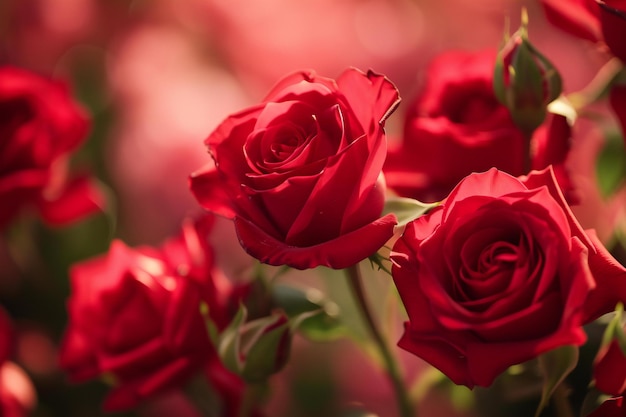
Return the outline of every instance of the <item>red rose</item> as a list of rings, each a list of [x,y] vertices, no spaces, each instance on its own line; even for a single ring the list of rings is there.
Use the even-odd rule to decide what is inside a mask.
[[[88,121],[83,111],[71,98],[65,85],[16,68],[0,66],[0,202],[0,228],[4,227],[20,210],[29,206],[37,207],[46,221],[56,224],[65,223],[90,213],[102,206],[102,197],[96,188],[86,179],[82,177],[67,181],[68,156],[86,139]]]
[[[593,234],[585,233],[567,206],[550,169],[532,173],[523,182],[494,168],[485,173],[471,175],[461,181],[439,208],[408,224],[392,251],[392,274],[409,316],[399,346],[421,357],[442,371],[456,383],[472,387],[476,385],[487,386],[508,367],[536,357],[542,353],[563,345],[581,345],[586,339],[582,325],[613,309],[618,301],[626,299],[626,269],[611,258]]]
[[[626,62],[626,24],[626,0],[541,0],[548,20],[565,31],[575,36],[595,42],[604,41],[612,53],[622,61]]]
[[[399,102],[398,92],[389,80],[372,72],[364,73],[350,68],[335,81],[318,76],[312,72],[298,72],[281,80],[261,103],[228,117],[205,141],[216,165],[205,168],[191,175],[191,189],[203,208],[233,219],[240,242],[246,251],[263,262],[274,265],[287,265],[301,269],[310,268],[321,265],[339,269],[352,265],[374,253],[392,236],[396,220],[394,215],[381,216],[384,201],[385,187],[380,174],[386,154],[386,139],[382,123]]]
[[[441,54],[431,63],[427,71],[425,87],[407,113],[403,140],[398,147],[391,149],[384,169],[388,187],[402,196],[414,198],[423,201],[438,201],[444,198],[461,179],[473,172],[479,172],[495,167],[516,176],[524,173],[525,150],[523,133],[514,123],[507,108],[498,101],[493,90],[493,75],[497,54],[495,50],[486,50],[481,52],[468,52],[452,51]],[[549,140],[534,138],[534,142],[541,141],[541,145],[533,145],[537,151],[532,157],[532,167],[544,168],[551,163],[563,162],[569,149],[569,127],[557,130],[560,135]],[[546,124],[555,122],[564,127],[568,125],[564,118],[550,115]]]
[[[68,303],[69,323],[62,345],[61,364],[73,381],[78,382],[100,376],[110,379],[114,386],[104,404],[105,410],[118,410],[132,407],[142,400],[164,390],[180,387],[192,375],[201,371],[215,355],[200,307],[201,303],[207,303],[212,317],[219,317],[220,303],[228,298],[213,281],[211,273],[212,259],[204,241],[206,223],[199,223],[195,226],[186,223],[181,236],[168,242],[159,250],[147,247],[131,249],[119,241],[114,241],[107,255],[77,264],[70,271],[72,293]]]

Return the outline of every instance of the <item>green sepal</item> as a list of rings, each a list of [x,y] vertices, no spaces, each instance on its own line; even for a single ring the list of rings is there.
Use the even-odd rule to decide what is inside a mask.
[[[391,197],[386,199],[383,211],[383,215],[390,214],[395,214],[398,221],[398,226],[403,226],[427,213],[430,210],[440,205],[440,202],[428,203],[424,203],[414,199],[401,197]]]
[[[207,332],[209,336],[210,341],[212,342],[213,346],[218,346],[220,337],[219,332],[217,326],[210,316],[210,308],[207,302],[200,302],[200,313],[203,318]]]
[[[250,323],[253,324],[253,339],[245,351],[245,358],[241,375],[244,380],[249,383],[260,383],[265,381],[273,374],[281,370],[287,362],[289,355],[292,337],[291,330],[291,325],[288,319],[283,314],[277,314],[266,318],[260,319]]]
[[[241,304],[234,318],[220,336],[218,344],[218,353],[225,367],[236,374],[240,374],[243,367],[243,361],[241,355],[241,329],[247,317],[247,309]]]

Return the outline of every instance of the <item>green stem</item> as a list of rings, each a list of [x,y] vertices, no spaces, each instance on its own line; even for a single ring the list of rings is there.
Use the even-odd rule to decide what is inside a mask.
[[[410,400],[399,369],[398,364],[374,319],[366,299],[359,267],[358,264],[346,269],[349,285],[363,317],[382,358],[389,378],[393,388],[401,417],[417,417],[416,412]]]

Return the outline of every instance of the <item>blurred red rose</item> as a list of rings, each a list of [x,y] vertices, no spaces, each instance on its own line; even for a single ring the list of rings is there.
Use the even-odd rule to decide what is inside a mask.
[[[148,247],[129,248],[119,241],[114,241],[107,255],[77,264],[70,271],[72,293],[68,303],[69,323],[61,348],[61,364],[72,380],[78,382],[100,376],[111,380],[114,387],[105,402],[105,410],[118,410],[132,407],[142,400],[166,390],[180,387],[193,375],[200,372],[216,354],[205,327],[205,318],[201,312],[201,303],[207,303],[211,317],[221,328],[227,323],[222,309],[229,296],[226,283],[216,282],[212,273],[212,255],[206,244],[206,230],[210,225],[206,219],[195,224],[185,224],[181,235],[165,243],[161,250]]]
[[[295,73],[281,80],[261,103],[230,116],[204,141],[216,163],[191,175],[191,189],[202,206],[208,210],[233,219],[242,246],[253,256],[268,264],[285,265],[303,269],[321,265],[339,269],[356,263],[377,251],[392,235],[396,220],[394,215],[381,216],[384,201],[385,187],[380,174],[386,154],[386,139],[383,127],[384,121],[400,100],[393,84],[381,75],[349,69],[336,81],[308,72]]]
[[[403,141],[390,150],[384,170],[388,186],[402,196],[414,198],[423,201],[438,201],[444,198],[461,179],[473,172],[484,171],[493,167],[516,176],[524,174],[525,146],[524,134],[514,123],[507,108],[498,101],[493,90],[493,75],[497,52],[492,49],[478,52],[448,51],[436,57],[428,68],[425,87],[407,112],[406,117]],[[544,128],[531,146],[535,149],[531,163],[533,168],[544,168],[549,164],[563,163],[569,149],[569,126],[562,116],[549,115],[546,124],[557,124],[558,129]],[[566,178],[564,169],[559,168],[561,180]],[[546,136],[546,129],[550,130],[550,135]]]
[[[604,41],[613,55],[626,62],[626,24],[626,0],[542,0],[545,12],[549,21],[563,30],[575,36],[594,42]]]
[[[582,325],[613,309],[618,301],[626,300],[626,269],[608,254],[593,233],[586,233],[574,218],[561,193],[551,170],[535,171],[522,181],[493,168],[486,173],[472,174],[459,183],[442,205],[426,215],[410,223],[392,250],[393,278],[409,315],[399,346],[419,356],[438,368],[457,384],[489,386],[496,377],[510,366],[532,359],[547,351],[563,345],[582,345],[586,339]]]
[[[88,121],[84,112],[70,96],[66,85],[59,81],[49,80],[27,71],[11,67],[0,67],[0,194],[0,228],[4,227],[20,210],[33,205],[39,210],[44,219],[53,224],[62,224],[79,218],[96,210],[102,206],[102,196],[86,177],[68,178],[68,159],[71,153],[77,149],[86,138]]]

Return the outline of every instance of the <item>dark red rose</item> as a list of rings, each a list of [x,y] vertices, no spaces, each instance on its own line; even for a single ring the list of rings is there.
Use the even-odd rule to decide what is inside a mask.
[[[106,399],[104,407],[108,410],[118,410],[132,407],[142,400],[168,389],[180,387],[193,375],[201,371],[216,354],[208,336],[200,305],[206,302],[210,314],[221,327],[225,324],[220,312],[224,301],[229,295],[224,292],[224,283],[215,283],[212,274],[212,253],[206,249],[206,225],[205,221],[195,224],[185,224],[180,236],[167,242],[159,249],[147,247],[129,248],[120,241],[113,242],[108,254],[73,266],[70,272],[72,292],[68,303],[69,323],[61,348],[61,364],[72,380],[78,382],[101,376],[113,383],[113,389]]]
[[[0,201],[0,228],[4,227],[19,211],[27,207],[36,207],[47,222],[55,224],[62,224],[79,218],[96,210],[102,206],[103,197],[86,177],[68,178],[68,158],[86,139],[88,121],[82,109],[70,96],[66,85],[59,81],[48,80],[35,74],[11,67],[0,67]]]
[[[594,42],[604,42],[608,47],[613,55],[619,58],[622,62],[626,62],[626,24],[626,0],[541,0],[548,19],[552,24],[573,35]]]
[[[516,176],[524,174],[525,148],[524,134],[514,123],[507,108],[498,101],[493,90],[493,76],[497,51],[487,50],[479,52],[450,51],[439,55],[430,65],[426,75],[425,86],[407,112],[402,143],[390,150],[384,170],[388,186],[402,196],[430,202],[442,200],[461,179],[473,172],[480,172],[494,167]],[[544,168],[551,163],[563,162],[569,149],[569,127],[562,116],[549,115],[544,125],[557,122],[561,128],[555,132],[563,136],[534,138],[533,142],[541,141],[540,145],[530,144],[536,151],[531,155],[533,168]]]
[[[392,250],[393,278],[409,315],[399,346],[426,360],[457,383],[468,386],[489,386],[496,377],[510,366],[532,359],[549,350],[564,345],[581,345],[586,339],[582,325],[613,309],[617,302],[626,299],[626,269],[607,253],[593,233],[586,233],[574,217],[562,196],[551,169],[535,171],[522,181],[495,169],[486,172],[465,177],[440,206],[428,214],[408,224]]]
[[[386,153],[386,139],[382,123],[399,102],[398,92],[392,83],[379,74],[351,69],[344,72],[336,81],[308,72],[297,72],[281,80],[261,103],[229,117],[204,141],[216,164],[191,175],[191,189],[202,206],[210,211],[233,219],[240,242],[247,252],[263,262],[274,265],[287,265],[301,269],[310,268],[321,265],[339,269],[352,265],[376,252],[392,235],[396,220],[394,215],[381,216],[384,201],[385,187],[381,172]]]
[[[602,346],[596,356],[593,373],[596,388],[604,393],[617,396],[623,394],[626,389],[626,357],[620,347],[617,339],[614,339],[607,344]]]

